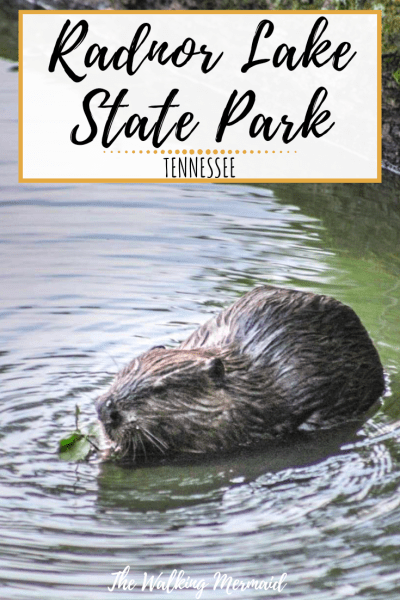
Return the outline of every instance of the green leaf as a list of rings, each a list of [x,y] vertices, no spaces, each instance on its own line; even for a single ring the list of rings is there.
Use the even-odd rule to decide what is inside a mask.
[[[77,462],[85,460],[92,450],[92,446],[85,435],[79,432],[74,432],[67,438],[60,441],[60,446],[59,455],[62,460]]]
[[[60,459],[73,462],[79,462],[87,459],[92,452],[101,452],[100,448],[101,444],[100,440],[101,430],[99,423],[92,423],[84,433],[78,426],[78,417],[81,412],[77,404],[75,408],[76,429],[67,436],[63,438],[59,441],[59,455]]]
[[[74,431],[69,437],[61,439],[59,443],[59,448],[60,452],[64,452],[69,450],[69,449],[73,447],[73,445],[83,437],[83,434],[79,431]]]

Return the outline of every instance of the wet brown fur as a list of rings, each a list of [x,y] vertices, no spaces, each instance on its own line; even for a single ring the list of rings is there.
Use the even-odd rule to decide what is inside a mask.
[[[134,360],[118,374],[110,390],[97,401],[97,409],[107,434],[123,451],[134,458],[150,454],[226,452],[289,435],[300,427],[309,426],[320,428],[346,421],[363,414],[384,392],[383,370],[378,354],[361,322],[352,309],[332,298],[305,292],[263,286],[253,290],[203,325],[176,349],[153,348]]]

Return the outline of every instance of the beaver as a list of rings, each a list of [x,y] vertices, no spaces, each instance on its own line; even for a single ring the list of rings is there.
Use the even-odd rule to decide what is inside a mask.
[[[116,377],[109,391],[99,398],[96,405],[99,417],[109,438],[115,442],[123,454],[137,458],[155,454],[231,452],[245,446],[253,446],[286,436],[305,428],[324,428],[359,417],[377,401],[384,391],[384,372],[377,352],[366,330],[353,310],[332,297],[306,292],[263,285],[247,293],[230,306],[209,320],[176,348],[154,347],[134,359]]]

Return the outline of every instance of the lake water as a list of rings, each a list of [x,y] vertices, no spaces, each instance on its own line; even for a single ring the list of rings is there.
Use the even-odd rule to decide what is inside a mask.
[[[0,66],[0,360],[1,382],[0,510],[2,599],[90,600],[141,598],[148,592],[140,591],[145,573],[167,578],[176,569],[205,587],[200,598],[292,598],[304,600],[375,599],[398,600],[400,589],[400,238],[399,179],[387,172],[382,185],[277,185],[254,187],[241,185],[17,184],[17,76],[4,61]],[[106,389],[117,369],[143,350],[157,344],[176,345],[209,316],[257,284],[270,283],[331,294],[354,307],[377,345],[388,376],[389,388],[382,407],[355,435],[342,431],[282,445],[268,451],[186,464],[145,465],[135,469],[97,460],[76,464],[58,459],[58,440],[73,429],[75,404],[80,404],[83,426],[95,422],[94,399]],[[277,581],[286,572],[283,591],[249,590],[227,594],[226,588],[213,590],[216,571],[241,580]],[[149,598],[187,600],[199,597],[193,580],[188,588],[171,592],[153,590]],[[108,591],[117,573],[129,565],[135,589]]]

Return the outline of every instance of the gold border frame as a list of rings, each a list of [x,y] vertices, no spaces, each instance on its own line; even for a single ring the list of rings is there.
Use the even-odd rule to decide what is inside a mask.
[[[105,10],[19,10],[19,31],[18,36],[19,58],[19,86],[18,101],[19,105],[18,112],[19,125],[18,138],[19,145],[18,156],[18,183],[169,183],[173,182],[200,183],[285,183],[381,183],[382,179],[382,67],[381,42],[381,10],[361,10],[357,11],[339,10],[299,10],[287,11],[283,10],[259,11],[244,10],[240,11],[230,10],[215,11],[179,10],[174,11],[168,10],[115,11]],[[209,179],[176,178],[154,179],[149,178],[143,179],[122,178],[112,179],[107,178],[93,179],[78,179],[52,178],[48,179],[34,178],[23,178],[23,42],[23,15],[28,14],[122,14],[207,14],[289,14],[318,14],[322,15],[333,14],[373,14],[377,16],[377,163],[377,177],[368,179],[342,179],[338,178],[328,179],[317,178],[313,179],[270,178],[266,179],[213,178]]]

